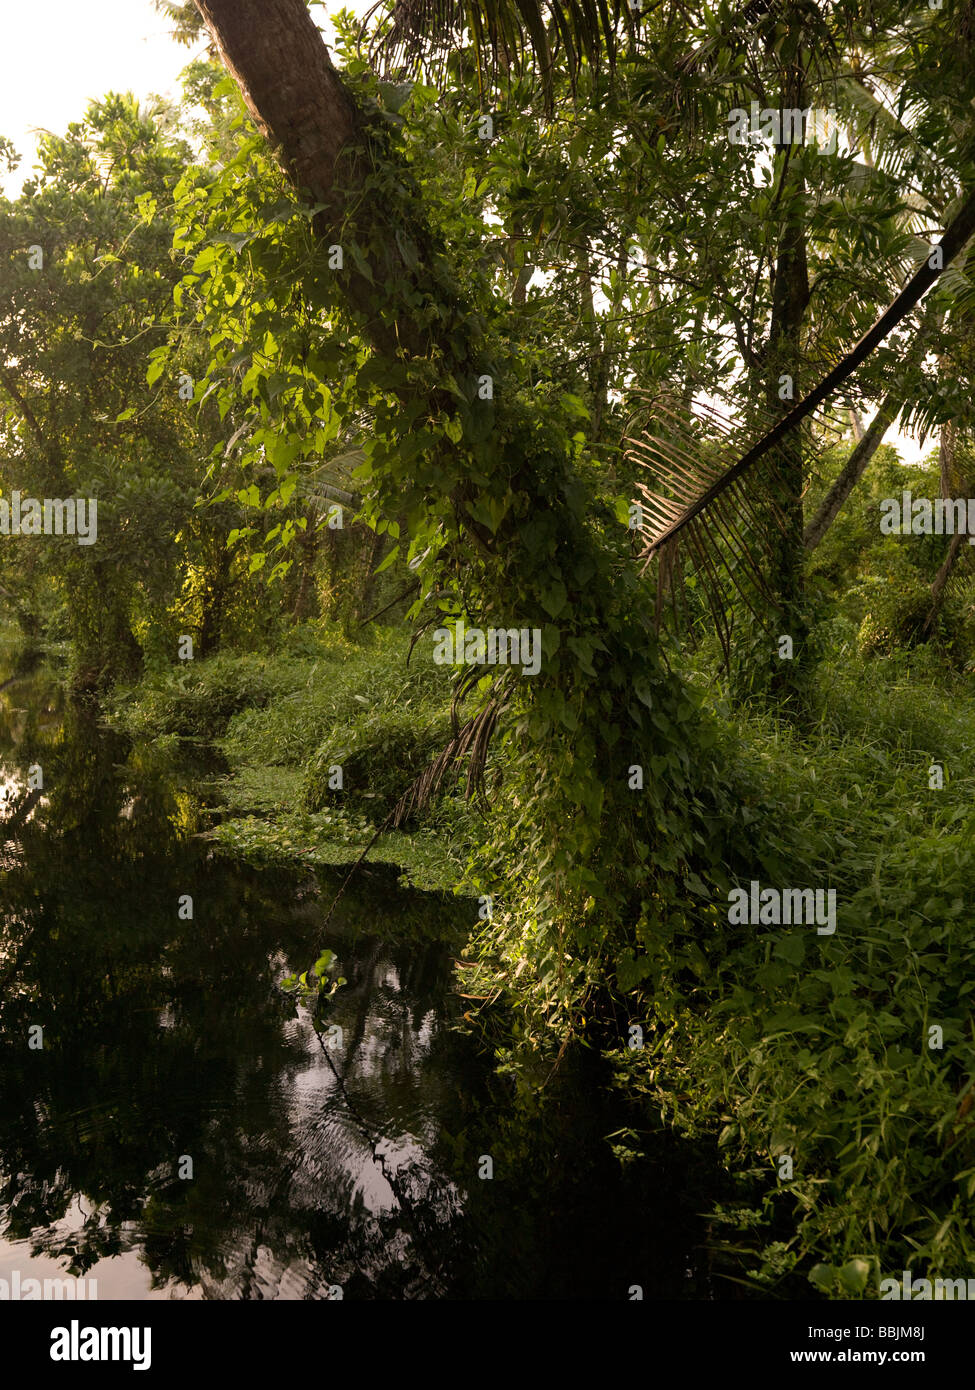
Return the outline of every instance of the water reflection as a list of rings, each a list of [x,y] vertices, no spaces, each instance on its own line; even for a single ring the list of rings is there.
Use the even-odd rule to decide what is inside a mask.
[[[130,746],[63,701],[51,677],[37,671],[0,691],[0,759],[8,792],[0,817],[0,1276],[45,1277],[57,1271],[98,1278],[100,1297],[259,1298],[626,1297],[629,1284],[643,1283],[647,1296],[678,1297],[703,1286],[692,1254],[699,1197],[679,1164],[621,1179],[603,1137],[621,1122],[607,1108],[589,1059],[569,1065],[542,1120],[496,1080],[458,1020],[449,959],[463,946],[471,906],[398,890],[392,874],[366,869],[341,899],[323,943],[320,924],[337,884],[229,864],[196,835],[207,824],[197,797],[160,749]],[[281,978],[305,967],[329,944],[347,981],[316,1020],[280,992]],[[478,1181],[478,1159],[493,1154],[497,1180]],[[43,767],[43,794],[27,788],[26,768]],[[192,896],[192,919],[179,914],[184,896]]]
[[[54,1259],[78,1275],[137,1251],[140,1264],[125,1260],[130,1288],[198,1290],[215,1297],[326,1297],[340,1285],[346,1296],[436,1296],[443,1284],[440,1236],[459,1208],[459,1190],[431,1155],[468,1061],[443,1026],[449,1006],[449,961],[433,937],[449,929],[445,905],[397,893],[384,876],[367,875],[336,916],[329,937],[348,982],[331,1004],[328,1022],[341,1027],[345,1044],[334,1052],[324,1047],[310,1017],[278,993],[275,982],[313,957],[323,898],[318,882],[230,867],[191,834],[200,827],[171,774],[69,708],[55,737],[36,714],[16,718],[4,707],[6,804],[0,834],[5,844],[0,942],[0,1221],[5,1234],[0,1260],[25,1275],[33,1259]],[[397,928],[386,942],[354,930],[366,919],[381,929],[393,899]],[[425,945],[395,946],[411,916],[426,918]],[[26,763],[43,764],[44,797],[25,789]],[[179,900],[192,895],[193,920],[180,920]]]

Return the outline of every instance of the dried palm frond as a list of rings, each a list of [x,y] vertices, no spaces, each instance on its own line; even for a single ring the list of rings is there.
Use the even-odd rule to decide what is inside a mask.
[[[732,633],[728,598],[732,590],[761,623],[778,607],[775,592],[766,575],[766,557],[772,553],[777,534],[787,534],[786,485],[773,459],[766,460],[760,493],[751,491],[739,475],[722,488],[722,481],[739,456],[748,431],[725,418],[715,407],[697,402],[689,407],[660,393],[644,407],[645,426],[639,436],[626,439],[630,457],[647,470],[651,480],[639,486],[643,515],[642,535],[652,540],[677,522],[700,500],[703,509],[656,551],[645,552],[644,569],[658,552],[657,625],[661,622],[665,597],[669,592],[676,624],[678,594],[682,592],[685,559],[698,575],[727,659]]]
[[[411,816],[423,810],[434,798],[448,775],[467,754],[469,759],[466,793],[468,800],[478,798],[486,802],[485,776],[488,748],[500,714],[513,688],[504,676],[495,683],[488,701],[476,716],[459,726],[457,712],[460,702],[482,676],[481,670],[470,668],[462,674],[455,689],[451,707],[453,735],[446,747],[403,794],[362,851],[339,888],[321,925],[321,932],[327,927],[348,886],[378,841],[388,830],[401,828]]]
[[[433,762],[429,764],[398,801],[391,815],[392,828],[400,828],[409,817],[425,809],[437,794],[445,779],[466,756],[468,760],[465,797],[487,802],[485,782],[488,748],[500,714],[510,694],[512,684],[503,677],[495,684],[486,703],[478,713],[463,724],[459,725],[457,713],[460,702],[483,675],[481,669],[471,669],[464,673],[455,690],[451,708],[453,734],[447,745]]]
[[[904,320],[943,271],[925,260],[879,319],[803,399],[749,444],[742,431],[727,427],[723,444],[716,442],[717,429],[705,432],[700,406],[696,413],[660,398],[653,401],[653,429],[638,439],[628,439],[630,457],[653,472],[653,485],[642,489],[648,515],[642,530],[648,543],[641,554],[645,567],[655,555],[670,549],[658,573],[658,585],[667,585],[677,570],[676,544],[681,540],[700,577],[726,654],[730,637],[727,617],[733,588],[755,613],[775,599],[769,577],[772,558],[786,526],[774,460],[776,450],[856,371],[882,341]],[[942,267],[947,267],[975,233],[975,189],[968,192],[940,241]],[[712,426],[722,418],[711,411]],[[765,461],[759,477],[757,465]]]

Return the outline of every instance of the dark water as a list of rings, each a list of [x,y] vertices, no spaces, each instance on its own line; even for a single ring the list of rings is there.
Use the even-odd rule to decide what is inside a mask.
[[[56,679],[42,668],[0,689],[0,1278],[94,1277],[99,1298],[263,1299],[390,1298],[627,1298],[634,1284],[649,1298],[710,1297],[696,1160],[659,1135],[643,1161],[621,1173],[604,1138],[627,1119],[612,1107],[593,1054],[570,1055],[541,1094],[532,1077],[500,1076],[462,1018],[451,970],[476,908],[470,903],[402,891],[389,871],[364,870],[341,899],[323,937],[322,923],[340,880],[249,869],[216,856],[197,833],[209,824],[194,781],[166,750],[132,745],[104,731],[65,701]],[[310,966],[325,943],[346,980],[318,1021],[277,987],[284,975]],[[28,790],[28,768],[40,764],[44,788]],[[183,894],[193,898],[192,920],[179,917]],[[482,1178],[488,1154],[495,1176]]]

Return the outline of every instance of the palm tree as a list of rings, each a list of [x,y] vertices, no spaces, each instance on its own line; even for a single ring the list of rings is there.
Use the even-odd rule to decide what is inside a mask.
[[[295,186],[310,194],[319,209],[315,225],[319,237],[349,236],[350,197],[360,188],[355,214],[369,264],[356,265],[345,280],[345,298],[375,350],[391,362],[404,351],[421,359],[451,343],[457,380],[477,375],[482,350],[477,328],[425,223],[422,208],[412,196],[398,207],[365,191],[366,162],[352,163],[348,151],[366,144],[366,119],[333,66],[303,0],[196,0],[225,64],[237,79],[258,124],[273,138]],[[680,538],[700,560],[705,583],[713,589],[716,616],[726,600],[727,581],[769,593],[790,621],[801,622],[798,574],[802,553],[802,460],[797,431],[907,318],[975,232],[975,176],[969,175],[968,127],[954,133],[960,166],[957,182],[970,190],[957,201],[940,243],[942,261],[924,260],[886,310],[853,348],[843,351],[813,389],[779,415],[771,392],[786,366],[798,370],[804,312],[809,294],[805,264],[804,172],[791,173],[789,149],[777,150],[779,202],[785,208],[778,226],[768,334],[753,366],[751,397],[765,384],[767,410],[754,411],[763,428],[733,452],[679,447],[669,455],[668,496],[647,490],[646,557],[665,552]],[[791,58],[769,64],[781,101],[805,102],[810,83],[839,66],[811,53],[808,41],[823,21],[818,6],[796,4],[746,6],[739,14],[741,26],[721,48],[711,41],[688,53],[681,76],[716,74],[749,56],[749,45],[768,43],[770,23],[793,17]],[[462,527],[481,555],[500,558],[499,538],[477,520],[477,490],[470,477],[457,476],[450,492]],[[439,319],[419,325],[411,310],[417,295],[440,304]],[[775,457],[786,484],[776,499],[759,467]],[[521,42],[537,54],[546,51],[525,19]],[[377,305],[376,284],[386,286],[393,301]],[[556,18],[551,20],[562,42],[568,41]],[[620,46],[604,51],[619,61]],[[714,99],[704,84],[704,100]]]

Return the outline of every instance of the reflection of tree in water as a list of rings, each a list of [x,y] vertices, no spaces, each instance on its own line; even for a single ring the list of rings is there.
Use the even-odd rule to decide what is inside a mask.
[[[446,904],[396,889],[395,875],[364,869],[339,903],[327,937],[346,981],[316,1023],[281,994],[276,981],[316,958],[323,908],[334,892],[284,874],[234,869],[185,832],[199,828],[192,800],[178,790],[162,757],[101,733],[69,708],[63,735],[44,744],[44,795],[6,831],[0,936],[0,1232],[84,1274],[103,1258],[136,1249],[157,1287],[197,1285],[216,1298],[324,1298],[338,1284],[346,1297],[625,1297],[630,1283],[644,1283],[647,1297],[679,1297],[706,1200],[684,1153],[663,1152],[622,1177],[604,1139],[628,1119],[613,1112],[595,1058],[568,1058],[538,1104],[529,1077],[485,1087],[469,1041],[446,1027],[443,1008],[452,984],[442,939],[451,932]],[[180,921],[176,903],[184,892],[194,896],[194,920]],[[480,1154],[493,1155],[495,1179],[477,1181]],[[5,761],[22,771],[33,751],[22,743]],[[44,1051],[28,1049],[28,1029],[44,1027]],[[342,1027],[342,1046],[324,1046],[330,1024]],[[192,1181],[177,1176],[182,1155],[193,1158]],[[22,790],[0,818],[26,806]]]
[[[0,661],[0,749],[21,749],[32,752],[39,751],[56,737],[65,705],[64,687],[34,658],[24,661],[10,671]]]
[[[177,832],[186,815],[165,775],[142,775],[137,786],[123,765],[129,749],[70,715],[64,738],[45,753],[45,802],[16,831],[17,847],[4,878],[0,1018],[0,1217],[6,1234],[85,1271],[104,1256],[139,1247],[157,1283],[199,1283],[217,1297],[325,1297],[329,1284],[341,1284],[348,1295],[423,1296],[442,1286],[434,1246],[458,1204],[452,1183],[435,1172],[426,1152],[456,1089],[436,1008],[448,985],[443,951],[435,946],[401,948],[331,939],[349,983],[333,1001],[328,1020],[343,1026],[345,1047],[325,1056],[310,1020],[276,992],[281,957],[304,968],[321,907],[288,876],[234,871]],[[346,922],[381,917],[386,905],[348,897]],[[194,921],[179,921],[176,901],[183,892],[194,897]],[[28,1049],[28,1029],[43,1025],[45,1050]],[[89,1216],[80,1224],[67,1220],[80,1193]],[[176,1176],[181,1155],[193,1157],[193,1181]],[[402,925],[404,904],[388,904]]]

